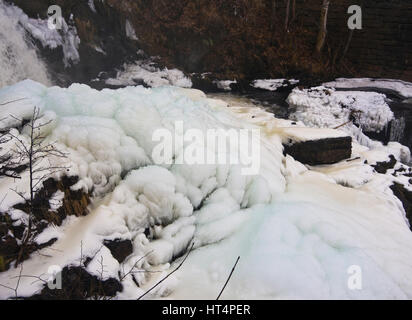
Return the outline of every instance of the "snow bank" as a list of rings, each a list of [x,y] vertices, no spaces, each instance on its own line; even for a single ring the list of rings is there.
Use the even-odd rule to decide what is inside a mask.
[[[299,80],[292,79],[286,80],[288,79],[260,79],[252,81],[252,85],[253,87],[266,90],[273,91],[277,91],[279,88],[288,86],[293,85],[299,83]]]
[[[118,72],[116,78],[111,78],[106,80],[106,84],[119,86],[136,85],[136,82],[143,81],[148,87],[156,87],[170,85],[187,88],[191,88],[192,84],[191,80],[185,76],[183,72],[177,69],[161,69],[155,66],[155,64],[149,60],[140,60],[132,64],[125,64],[123,70]]]
[[[382,79],[360,78],[339,78],[334,81],[323,84],[325,86],[337,88],[375,88],[392,90],[405,98],[412,98],[412,83],[400,80],[390,79]]]
[[[405,220],[403,208],[388,189],[389,177],[365,170],[365,166],[354,162],[350,175],[354,177],[363,172],[364,179],[351,179],[352,189],[339,184],[341,164],[323,172],[306,167],[283,154],[282,141],[290,137],[342,135],[330,129],[311,129],[288,120],[281,120],[253,105],[228,107],[227,103],[206,97],[201,91],[170,87],[147,89],[140,86],[120,89],[96,91],[85,85],[75,84],[68,88],[47,87],[29,80],[0,90],[0,103],[26,97],[1,111],[1,118],[10,114],[19,117],[28,117],[31,106],[39,106],[42,116],[53,120],[45,132],[49,141],[57,141],[59,147],[69,154],[70,174],[78,175],[81,181],[73,187],[93,190],[94,200],[89,216],[81,218],[68,217],[61,227],[46,229],[39,242],[56,235],[59,239],[51,248],[47,248],[24,263],[24,274],[35,275],[47,274],[49,265],[79,264],[80,255],[93,257],[87,271],[98,275],[99,260],[104,259],[104,278],[115,277],[136,265],[135,279],[129,274],[122,282],[125,290],[118,295],[118,299],[135,299],[177,265],[190,243],[194,243],[195,248],[181,269],[145,298],[215,299],[238,255],[242,259],[222,298],[233,299],[270,298],[412,298],[412,235]],[[158,128],[173,130],[176,120],[184,120],[183,133],[192,127],[200,130],[254,128],[261,128],[261,164],[259,174],[252,176],[241,175],[241,165],[210,164],[206,165],[155,165],[150,157],[156,144],[151,135]],[[121,266],[102,244],[102,240],[131,239],[134,252]],[[349,267],[357,265],[363,270],[363,290],[350,290],[347,284]],[[42,284],[22,277],[18,295],[28,296],[39,290]],[[0,273],[0,284],[14,287],[19,268]],[[0,193],[17,185],[22,188],[27,176],[17,182],[7,179],[0,180]],[[355,156],[374,158],[373,150],[355,144]],[[14,204],[15,198],[8,193],[2,205],[2,211]],[[0,287],[0,298],[7,298],[15,293]],[[5,121],[0,124],[4,128],[16,125],[12,121]],[[386,155],[392,151],[382,147],[377,153]],[[24,127],[19,137],[27,137]]]
[[[266,169],[277,168],[263,176],[245,176],[241,174],[241,165],[154,165],[151,157],[153,149],[158,143],[152,140],[153,132],[160,128],[174,130],[175,120],[184,120],[184,130],[195,128],[200,130],[234,128],[250,128],[254,126],[236,119],[223,102],[207,99],[201,91],[167,87],[152,89],[140,87],[130,87],[122,89],[96,91],[85,85],[76,84],[66,89],[55,87],[48,88],[28,80],[11,87],[5,87],[0,92],[0,102],[16,100],[24,95],[27,99],[17,101],[3,109],[1,128],[5,129],[17,125],[15,118],[29,118],[34,106],[40,108],[42,116],[41,121],[46,117],[53,120],[45,133],[48,141],[56,141],[60,149],[69,154],[70,175],[79,175],[80,181],[72,188],[90,190],[97,197],[105,197],[104,204],[96,208],[87,218],[91,225],[76,232],[76,236],[70,241],[65,237],[71,233],[63,225],[58,233],[66,235],[53,246],[62,253],[56,255],[47,263],[40,258],[28,261],[24,269],[36,273],[40,267],[51,263],[66,264],[78,259],[80,240],[84,241],[83,254],[94,255],[103,239],[133,239],[135,248],[134,258],[154,251],[145,261],[146,268],[157,267],[182,254],[194,237],[196,228],[195,210],[201,207],[204,218],[211,219],[217,213],[213,210],[218,206],[225,210],[220,214],[242,217],[241,211],[258,203],[268,203],[273,195],[284,190],[285,182],[280,170],[282,153],[280,141],[275,146],[263,148]],[[208,234],[198,235],[197,246],[218,241],[226,236],[223,232],[215,235]],[[7,189],[15,185],[22,191],[27,190],[27,175],[17,183],[9,179],[2,181],[1,187]],[[1,207],[5,211],[19,200],[11,193],[7,193]],[[30,294],[39,287],[29,287],[28,281],[22,288],[22,294]],[[19,137],[27,140],[24,127]],[[224,224],[220,221],[220,229],[225,230]],[[178,149],[173,157],[179,158]],[[142,289],[135,288],[134,295]],[[151,236],[145,234],[145,230],[149,230]],[[74,220],[73,225],[82,224]],[[8,293],[1,292],[2,297]]]

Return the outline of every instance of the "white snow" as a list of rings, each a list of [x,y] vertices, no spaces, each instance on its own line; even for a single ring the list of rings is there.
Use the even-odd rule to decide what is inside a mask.
[[[373,88],[388,89],[394,91],[399,94],[405,98],[412,98],[412,83],[400,80],[392,79],[383,79],[361,78],[339,78],[334,81],[323,84],[325,86],[337,88]]]
[[[252,84],[253,87],[266,90],[273,91],[277,91],[279,88],[284,87],[289,85],[293,85],[299,83],[299,80],[291,79],[259,79],[253,81]]]
[[[64,194],[65,193],[59,190],[58,189],[52,196],[49,201],[50,209],[51,211],[56,212],[63,204]]]
[[[235,80],[215,80],[214,82],[220,90],[221,89],[227,91],[231,91],[231,87],[230,86],[231,84],[235,84],[238,82]],[[203,78],[203,75],[202,76]]]
[[[125,64],[123,70],[118,72],[116,78],[111,78],[106,80],[106,84],[113,85],[124,86],[136,84],[135,80],[143,81],[145,84],[151,87],[156,87],[170,85],[186,88],[190,88],[192,84],[191,80],[185,76],[183,72],[177,69],[166,69],[168,68],[161,69],[155,66],[153,62],[146,60],[140,60],[132,64]]]
[[[242,258],[222,299],[342,298],[357,299],[412,299],[412,235],[405,220],[405,212],[388,187],[395,177],[374,173],[364,165],[364,160],[385,157],[397,150],[396,158],[402,155],[401,145],[381,146],[375,149],[354,143],[353,157],[360,156],[360,161],[344,162],[326,167],[308,167],[283,154],[282,141],[290,137],[296,138],[342,136],[343,132],[321,128],[307,128],[301,123],[278,119],[254,105],[230,106],[222,101],[208,98],[201,91],[171,87],[146,89],[140,86],[111,90],[96,91],[85,85],[74,84],[68,88],[48,87],[31,81],[24,81],[13,86],[0,89],[0,103],[25,96],[27,100],[17,101],[7,109],[1,109],[1,118],[10,114],[27,118],[31,106],[38,106],[43,116],[54,121],[44,130],[48,141],[57,141],[58,146],[69,154],[70,174],[79,175],[80,181],[74,188],[94,189],[90,215],[81,218],[69,217],[60,228],[47,229],[38,241],[42,242],[56,235],[59,240],[51,247],[25,261],[23,274],[34,275],[46,274],[50,265],[78,265],[82,255],[94,258],[87,270],[97,276],[119,278],[118,271],[123,274],[137,262],[135,277],[141,287],[135,285],[130,274],[122,280],[125,289],[116,298],[134,300],[176,266],[190,243],[194,242],[195,248],[181,269],[145,298],[216,299],[237,257]],[[241,165],[154,165],[150,156],[155,145],[151,134],[158,128],[174,129],[175,120],[184,120],[184,131],[191,129],[261,128],[261,171],[255,176],[241,175]],[[104,239],[131,239],[134,253],[121,266],[101,244]],[[363,290],[350,290],[348,286],[348,270],[352,265],[361,266],[363,273]],[[42,284],[22,277],[18,294],[27,297],[40,289]],[[14,268],[0,274],[0,284],[14,287],[20,270]],[[1,179],[0,187],[2,193],[17,183],[9,179]],[[2,210],[15,203],[15,196],[7,194]],[[0,299],[12,296],[14,292],[0,287]],[[3,121],[2,128],[15,125],[12,121]],[[20,135],[23,139],[27,134],[24,128]],[[27,183],[26,176],[19,184]]]
[[[136,33],[131,23],[127,18],[125,24],[126,35],[129,39],[136,40],[134,41],[138,40],[138,36],[137,38]]]
[[[89,7],[92,11],[92,12],[96,13],[96,9],[95,7],[94,0],[88,0],[88,3]]]

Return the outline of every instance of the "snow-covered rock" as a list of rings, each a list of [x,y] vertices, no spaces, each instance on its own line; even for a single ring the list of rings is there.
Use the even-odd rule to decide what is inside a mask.
[[[125,64],[122,70],[118,72],[115,78],[106,79],[106,84],[117,86],[125,86],[138,84],[142,82],[150,87],[156,87],[170,85],[186,88],[192,87],[192,82],[183,72],[177,69],[158,68],[152,61],[140,60],[132,64]]]
[[[293,119],[301,121],[310,127],[329,128],[338,128],[346,132],[356,139],[361,143],[368,144],[372,143],[367,137],[362,134],[362,131],[377,132],[384,130],[390,121],[394,119],[394,115],[386,101],[386,95],[372,92],[352,91],[336,91],[336,89],[321,86],[307,89],[303,89],[295,88],[289,96],[287,100],[290,106],[296,110],[289,116]]]
[[[290,86],[299,83],[299,80],[291,79],[257,79],[259,80],[255,80],[252,82],[252,86],[256,88],[271,91],[276,91],[280,88]]]
[[[238,82],[235,80],[216,80],[212,83],[215,83],[218,89],[220,89],[226,91],[231,91],[231,84],[235,84]]]
[[[339,78],[334,81],[323,84],[329,87],[350,89],[351,88],[374,88],[388,90],[393,91],[405,98],[412,98],[412,83],[400,80],[392,79],[383,79],[361,78]]]

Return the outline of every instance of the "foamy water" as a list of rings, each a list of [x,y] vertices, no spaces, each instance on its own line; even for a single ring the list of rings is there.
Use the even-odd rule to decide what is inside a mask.
[[[19,81],[26,79],[30,79],[35,80],[49,86],[50,82],[45,65],[38,56],[34,48],[26,37],[24,29],[19,25],[18,20],[13,16],[9,6],[5,5],[3,1],[0,0],[0,83],[0,87],[11,85]]]

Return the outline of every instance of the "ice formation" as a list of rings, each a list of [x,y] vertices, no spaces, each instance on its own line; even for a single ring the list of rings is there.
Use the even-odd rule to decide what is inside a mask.
[[[192,82],[183,72],[177,69],[166,69],[168,68],[160,69],[150,60],[139,60],[132,64],[125,64],[122,71],[118,71],[116,78],[111,78],[106,80],[106,83],[110,85],[122,86],[135,85],[137,81],[143,81],[148,87],[156,87],[170,85],[186,88],[192,87]]]
[[[412,98],[412,83],[400,80],[390,79],[382,79],[360,78],[339,78],[334,81],[323,84],[326,86],[337,88],[343,88],[347,89],[354,88],[374,88],[391,90],[404,97],[405,98]]]
[[[261,89],[272,91],[277,91],[279,88],[284,87],[289,85],[293,85],[299,83],[299,80],[291,79],[290,80],[284,79],[257,79],[259,80],[255,80],[252,82],[252,86],[256,88]]]
[[[126,36],[130,39],[135,40],[135,41],[139,39],[138,38],[134,29],[130,21],[128,20],[126,20],[125,27],[126,32]]]
[[[212,299],[216,297],[237,257],[241,256],[239,266],[224,294],[224,299],[281,298],[412,298],[412,238],[401,203],[393,195],[389,187],[396,177],[378,174],[365,165],[364,160],[375,161],[388,158],[389,153],[401,158],[399,143],[373,149],[354,143],[353,156],[360,160],[313,168],[309,168],[283,154],[282,142],[292,135],[296,138],[342,136],[342,132],[329,129],[306,128],[303,124],[294,125],[292,121],[277,119],[258,107],[233,105],[205,96],[201,91],[171,87],[146,89],[140,86],[113,90],[96,91],[85,85],[74,84],[68,88],[46,87],[33,81],[25,81],[0,90],[0,103],[26,98],[7,105],[1,111],[1,118],[10,115],[29,119],[34,105],[41,109],[42,121],[53,120],[44,130],[47,140],[56,142],[60,148],[69,153],[70,175],[79,175],[80,181],[73,187],[93,190],[94,199],[89,216],[79,218],[68,217],[62,226],[48,228],[36,240],[42,243],[54,236],[60,239],[50,248],[44,248],[45,255],[34,255],[24,263],[24,273],[34,275],[47,274],[47,268],[52,265],[77,264],[81,254],[94,257],[88,266],[88,272],[98,275],[99,259],[104,258],[104,277],[119,278],[119,271],[128,270],[138,261],[137,268],[157,273],[135,273],[138,288],[129,274],[122,282],[124,289],[116,298],[135,299],[180,262],[190,243],[196,247],[180,270],[145,298]],[[152,139],[153,130],[164,128],[172,130],[176,120],[184,120],[185,129],[261,128],[261,172],[254,176],[241,175],[241,165],[154,165],[151,156],[155,144]],[[133,253],[121,267],[108,250],[100,244],[104,239],[119,239],[133,240]],[[0,207],[3,212],[19,200],[6,191],[13,186],[24,190],[27,181],[25,176],[19,182],[4,178],[0,185],[0,193],[7,195]],[[355,265],[363,269],[363,290],[352,290],[348,287],[349,269]],[[27,296],[39,290],[42,284],[22,277],[18,295]],[[0,284],[14,287],[19,268],[0,273]],[[1,129],[16,126],[15,118],[8,117],[0,123]],[[0,287],[0,298],[7,298],[15,293]],[[28,138],[24,127],[18,135],[23,139]],[[15,210],[12,214],[25,218],[21,211]]]
[[[337,91],[333,88],[321,86],[307,89],[303,89],[295,88],[289,96],[287,101],[291,107],[296,109],[290,117],[295,120],[304,122],[307,126],[323,128],[338,128],[345,131],[358,140],[360,144],[370,145],[375,143],[362,133],[362,131],[377,132],[385,130],[390,121],[394,119],[394,115],[386,101],[386,95],[374,92],[352,91]]]

